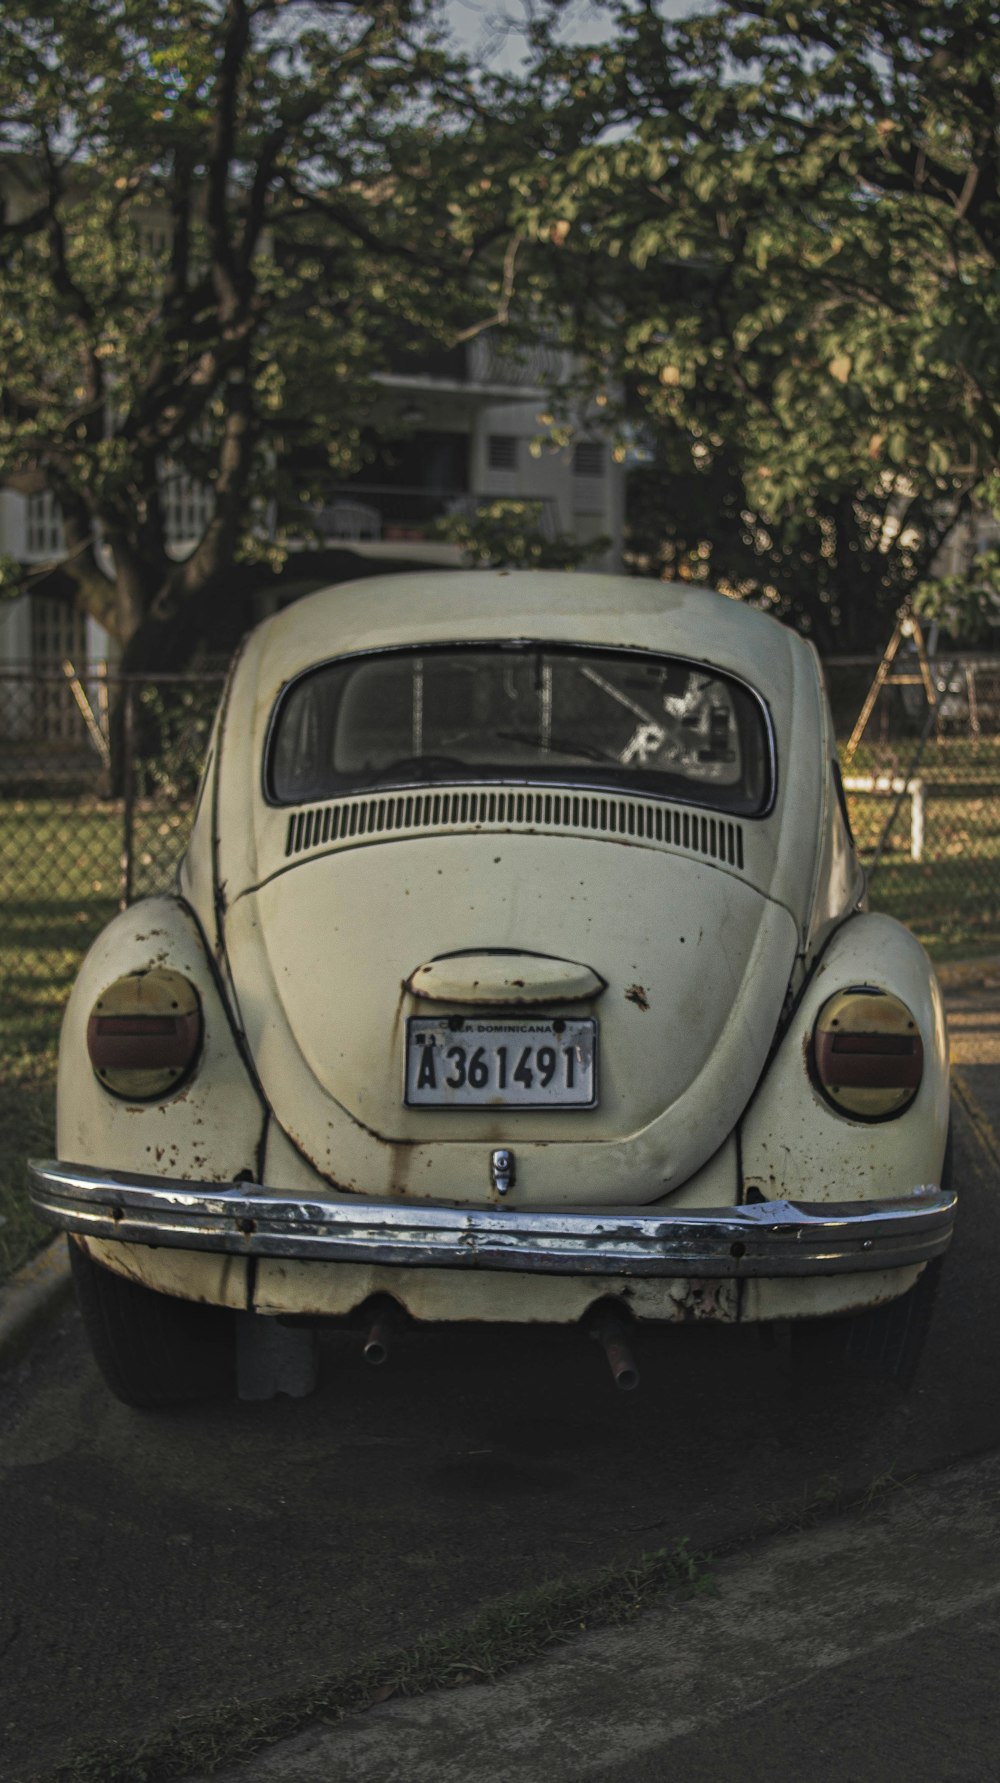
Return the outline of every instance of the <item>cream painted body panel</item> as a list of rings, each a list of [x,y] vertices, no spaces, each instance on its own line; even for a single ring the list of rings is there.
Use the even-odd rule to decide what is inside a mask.
[[[83,963],[66,1010],[61,1035],[58,1077],[57,1149],[61,1160],[178,1178],[226,1182],[243,1172],[256,1177],[266,1113],[241,1055],[196,922],[180,899],[156,896],[137,903],[114,919],[95,942]],[[96,1000],[118,977],[164,964],[188,977],[199,992],[205,1024],[201,1061],[191,1080],[163,1102],[131,1103],[114,1096],[99,1083],[89,1065],[86,1043],[87,1020]]]
[[[668,1196],[671,1209],[732,1206],[739,1200],[739,1180],[735,1137],[732,1133],[712,1156],[692,1176]],[[318,1192],[331,1193],[326,1180],[294,1145],[276,1122],[269,1124],[264,1161],[264,1176],[268,1186],[276,1186],[281,1191],[307,1199]],[[490,1206],[523,1206],[524,1202],[515,1190],[505,1197],[466,1196],[467,1201]],[[412,1192],[405,1183],[391,1198],[398,1201],[425,1200],[429,1198]],[[565,1196],[546,1202],[546,1206],[583,1206],[581,1199]],[[477,1155],[481,1164],[484,1155],[481,1149]]]
[[[749,1279],[743,1285],[740,1320],[749,1323],[770,1323],[850,1314],[879,1306],[904,1294],[913,1286],[923,1270],[917,1266],[847,1275]]]
[[[818,704],[819,758],[827,764],[814,817],[817,839],[814,855],[814,875],[803,938],[803,967],[807,968],[820,954],[826,942],[848,912],[861,909],[867,900],[865,875],[856,854],[834,777],[838,773],[836,741],[828,702],[823,698]],[[816,657],[817,676],[821,675],[820,663]]]
[[[346,1317],[377,1295],[387,1295],[419,1322],[573,1323],[583,1319],[591,1307],[610,1298],[626,1306],[636,1320],[660,1323],[717,1322],[764,1322],[846,1314],[891,1300],[911,1287],[921,1271],[915,1268],[826,1277],[747,1280],[691,1278],[569,1277],[356,1265],[325,1266],[319,1263],[269,1259],[260,1264],[255,1287],[255,1309],[262,1313],[292,1312],[304,1316]]]
[[[293,1310],[304,1316],[345,1316],[375,1295],[387,1294],[418,1321],[520,1323],[577,1323],[591,1307],[611,1297],[627,1307],[636,1318],[666,1323],[708,1320],[734,1324],[739,1317],[740,1284],[733,1280],[703,1281],[690,1278],[638,1279],[608,1276],[597,1282],[591,1277],[520,1275],[515,1272],[468,1272],[430,1268],[399,1268],[345,1264],[333,1268],[316,1263],[266,1259],[258,1270],[254,1304],[261,1313]]]
[[[863,913],[852,917],[837,930],[808,983],[775,1056],[740,1125],[745,1190],[767,1199],[782,1197],[817,1202],[909,1195],[917,1185],[940,1182],[949,1122],[948,1048],[941,992],[926,954],[910,932],[889,916]],[[859,983],[893,992],[905,1002],[915,1017],[924,1046],[925,1067],[922,1084],[911,1107],[900,1117],[877,1123],[858,1121],[830,1108],[813,1082],[808,1063],[813,1026],[823,1004],[836,992]]]
[[[200,1252],[88,1237],[77,1240],[95,1261],[119,1274],[165,1294],[240,1311],[251,1308],[247,1260],[242,1257],[210,1252]]]
[[[304,862],[236,901],[226,919],[226,942],[243,1029],[274,1116],[326,1178],[351,1191],[483,1204],[495,1198],[488,1167],[491,1146],[510,1146],[517,1153],[517,1201],[549,1205],[653,1201],[694,1174],[732,1130],[763,1068],[794,962],[797,934],[788,912],[716,865],[591,839],[460,836],[393,842]],[[542,953],[585,960],[608,986],[594,1002],[544,1006],[552,1016],[594,1014],[599,1026],[599,1106],[591,1111],[431,1110],[403,1106],[405,1021],[428,1007],[404,989],[413,967],[440,952],[530,945]]]

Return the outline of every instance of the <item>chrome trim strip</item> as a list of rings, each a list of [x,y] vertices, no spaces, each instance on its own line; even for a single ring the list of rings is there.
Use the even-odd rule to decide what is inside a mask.
[[[59,1228],[96,1238],[254,1256],[581,1275],[760,1277],[824,1275],[912,1266],[928,1261],[948,1248],[955,1215],[956,1195],[929,1185],[915,1188],[907,1199],[807,1205],[784,1200],[705,1210],[631,1208],[530,1210],[509,1207],[482,1209],[364,1199],[281,1195],[257,1184],[218,1184],[169,1179],[38,1160],[29,1165],[35,1209]]]

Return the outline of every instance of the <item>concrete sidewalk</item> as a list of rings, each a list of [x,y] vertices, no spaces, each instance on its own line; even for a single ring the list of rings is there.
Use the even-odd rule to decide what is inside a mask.
[[[215,1783],[332,1783],[582,1783],[647,1783],[675,1777],[687,1783],[772,1783],[776,1778],[813,1783],[882,1783],[905,1775],[910,1783],[973,1783],[1000,1775],[1000,1456],[994,1455],[891,1489],[869,1510],[764,1543],[752,1553],[722,1562],[713,1570],[710,1594],[662,1595],[633,1625],[591,1633],[489,1686],[470,1686],[382,1704],[335,1725],[316,1728],[215,1775]]]

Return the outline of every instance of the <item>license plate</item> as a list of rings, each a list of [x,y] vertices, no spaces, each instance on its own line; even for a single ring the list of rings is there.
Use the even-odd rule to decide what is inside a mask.
[[[451,1017],[439,1022],[411,1016],[407,1023],[405,1105],[441,1108],[594,1108],[597,1101],[596,1059],[597,1025],[593,1018],[568,1019],[542,1017],[532,1020],[486,1020]]]

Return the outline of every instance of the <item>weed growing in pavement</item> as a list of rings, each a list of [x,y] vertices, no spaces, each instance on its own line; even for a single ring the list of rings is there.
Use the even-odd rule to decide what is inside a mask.
[[[860,1496],[858,1502],[858,1508],[864,1511],[871,1510],[891,1493],[908,1489],[909,1478],[899,1478],[896,1473],[896,1463],[891,1461],[882,1472],[874,1476]]]
[[[786,1515],[787,1526],[798,1532],[805,1530],[818,1520],[836,1513],[846,1501],[846,1493],[839,1476],[827,1475],[814,1484],[806,1481],[798,1498],[790,1505]]]
[[[377,1703],[471,1683],[491,1683],[510,1670],[589,1629],[632,1620],[655,1591],[701,1592],[712,1588],[712,1556],[697,1554],[685,1542],[644,1554],[626,1568],[610,1566],[584,1580],[556,1580],[492,1604],[469,1625],[441,1636],[427,1636],[412,1647],[373,1654],[352,1670],[340,1672],[268,1701],[253,1700],[226,1705],[207,1718],[193,1714],[159,1733],[82,1750],[57,1767],[45,1783],[153,1783],[246,1760],[255,1751],[317,1722],[333,1723]]]
[[[800,1533],[829,1518],[847,1513],[866,1513],[875,1509],[889,1493],[906,1489],[909,1481],[896,1475],[896,1462],[891,1462],[861,1488],[848,1489],[838,1475],[824,1475],[816,1484],[805,1483],[797,1499],[793,1500],[777,1523],[763,1524],[755,1531],[757,1539],[768,1533]]]

